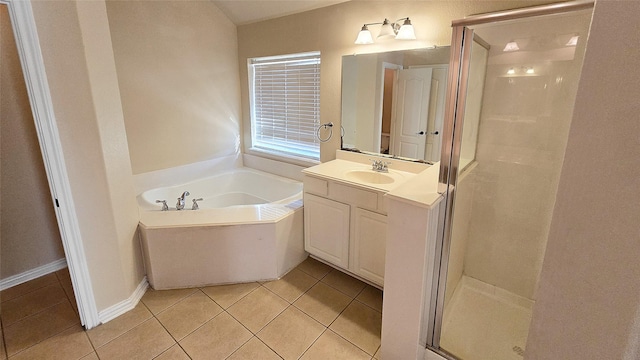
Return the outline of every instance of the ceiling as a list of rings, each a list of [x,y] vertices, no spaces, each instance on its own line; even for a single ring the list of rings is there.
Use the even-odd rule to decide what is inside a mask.
[[[225,14],[231,21],[237,25],[242,25],[298,13],[344,2],[350,0],[212,0]]]

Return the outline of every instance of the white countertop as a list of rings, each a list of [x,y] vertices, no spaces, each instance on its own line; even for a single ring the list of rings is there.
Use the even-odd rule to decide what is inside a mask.
[[[394,178],[394,182],[387,184],[361,182],[346,178],[345,174],[351,171],[369,171],[373,173],[369,160],[372,156],[365,154],[347,153],[338,151],[337,159],[302,170],[304,174],[333,180],[355,186],[385,192],[388,198],[410,203],[417,206],[430,208],[438,202],[443,196],[437,192],[439,171],[439,162],[434,165],[414,164],[394,159],[376,158],[381,160],[390,162],[388,173],[381,173]]]
[[[437,192],[439,172],[439,163],[436,164],[423,171],[401,185],[393,189],[386,194],[388,198],[410,203],[417,206],[430,208],[437,204],[442,197],[442,195]]]
[[[302,172],[305,174],[318,177],[328,178],[332,180],[349,184],[354,186],[367,188],[372,190],[388,192],[410,179],[417,175],[410,172],[389,169],[387,173],[381,173],[392,177],[395,181],[387,184],[379,183],[376,184],[356,181],[345,178],[345,174],[351,171],[368,171],[374,173],[371,169],[371,165],[345,160],[338,159],[320,164],[303,170]]]

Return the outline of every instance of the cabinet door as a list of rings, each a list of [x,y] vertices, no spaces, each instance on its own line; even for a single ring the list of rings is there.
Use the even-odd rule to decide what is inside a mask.
[[[324,260],[341,267],[348,268],[349,252],[350,210],[349,205],[305,193],[304,196],[304,218],[305,250],[310,253]]]
[[[354,247],[353,268],[355,273],[370,281],[382,286],[384,281],[387,223],[387,217],[383,215],[358,208],[357,207],[355,215],[355,232]]]

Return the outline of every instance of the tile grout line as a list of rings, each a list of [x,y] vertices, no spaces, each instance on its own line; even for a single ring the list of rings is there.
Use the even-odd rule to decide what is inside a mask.
[[[314,277],[317,281],[308,289],[299,296],[291,303],[281,312],[268,323],[258,331],[259,332],[270,324],[274,320],[279,316],[287,309],[292,306],[323,326],[325,329],[313,342],[303,353],[298,359],[301,358],[326,331],[329,330],[346,341],[373,358],[375,354],[370,354],[365,350],[361,348],[357,345],[342,336],[329,328],[351,304],[355,301],[377,312],[382,313],[359,300],[356,299],[369,285],[365,283],[365,285],[353,298],[347,294],[334,287],[327,283],[320,281],[334,271],[340,271],[335,269],[332,269],[324,275],[321,280]],[[303,296],[315,286],[320,282],[332,289],[350,298],[351,299],[345,307],[327,327],[309,314],[308,314],[293,304]],[[288,301],[269,289],[265,287],[266,289],[270,291],[277,296],[288,302]],[[312,277],[311,275],[305,272],[308,275]],[[259,285],[264,286],[264,283]],[[255,335],[257,338],[257,333]]]
[[[314,284],[293,300],[293,302],[290,302],[279,295],[262,284],[258,284],[263,287],[268,291],[281,299],[287,303],[288,305],[266,324],[258,330],[255,334],[247,328],[255,337],[282,359],[283,358],[276,350],[272,348],[258,337],[258,333],[264,329],[288,309],[291,307],[293,307],[304,314],[308,316],[326,329],[323,332],[328,328],[321,323],[313,317],[294,306],[293,303],[299,299],[318,283],[321,281],[303,271],[306,274],[316,280]],[[304,354],[317,340],[316,338],[313,343],[302,353]],[[242,326],[246,328],[244,324],[237,319],[236,319]],[[273,281],[279,281],[279,279]]]
[[[153,313],[151,318],[146,319],[139,324],[138,324],[112,339],[100,346],[96,348],[91,341],[90,337],[89,339],[92,346],[93,346],[96,353],[97,355],[98,349],[103,348],[114,341],[120,338],[142,325],[154,319],[158,320],[153,315]]]
[[[188,354],[175,338],[169,331],[161,321],[157,318],[156,314],[153,314],[146,304],[141,300],[140,301],[142,304],[149,312],[152,316],[162,327],[167,333],[174,341],[174,344],[171,345],[166,349],[162,351],[157,355],[153,357],[154,360],[171,349],[173,346],[178,345],[189,358],[192,358]],[[196,292],[195,290],[193,293],[180,300],[174,304],[163,310],[159,314],[160,314],[177,304],[195,294]],[[151,319],[150,318],[135,326],[132,329],[137,327],[141,325]],[[96,355],[98,355],[97,352],[96,350]]]
[[[256,282],[258,285],[248,293],[243,296],[239,299],[230,305],[225,309],[213,299],[207,295],[208,297],[222,309],[222,312],[218,314],[204,324],[198,327],[198,328],[187,335],[188,336],[192,334],[203,326],[207,323],[215,318],[224,312],[241,325],[255,337],[258,337],[252,331],[243,324],[240,320],[236,318],[230,313],[227,310],[240,301],[255,291],[261,286],[260,284]]]
[[[357,299],[370,285],[367,284],[352,297],[329,284],[322,281],[331,273],[338,270],[332,268],[327,272],[318,278],[299,268],[299,270],[314,280],[313,284],[290,302],[265,285],[271,282],[281,280],[281,279],[261,283],[257,282],[255,287],[224,308],[205,292],[202,287],[197,287],[196,290],[155,314],[151,311],[145,303],[141,301],[151,315],[151,317],[101,346],[102,347],[121,337],[136,328],[154,318],[171,337],[175,342],[153,358],[160,356],[177,344],[190,359],[191,357],[182,346],[179,341],[174,337],[160,320],[158,316],[174,307],[189,298],[195,295],[199,291],[215,304],[220,307],[222,311],[211,318],[183,337],[183,339],[191,335],[216,318],[221,314],[225,313],[240,324],[249,332],[252,336],[231,353],[227,358],[238,352],[238,351],[255,337],[259,341],[281,358],[278,353],[258,337],[258,334],[289,308],[293,306],[294,309],[299,311],[321,325],[324,329],[320,334],[304,351],[299,358],[305,355],[309,350],[318,340],[323,335],[329,330],[351,345],[368,355],[370,354],[329,328],[345,311],[349,306],[353,304],[354,300],[372,310],[381,313],[378,310],[358,299]],[[255,333],[249,329],[239,320],[234,317],[228,310],[262,286],[276,297],[286,302],[287,306],[272,319],[259,329]],[[348,297],[350,300],[346,306],[331,322],[327,327],[321,323],[311,315],[298,308],[294,303],[304,296],[320,282],[332,289]],[[96,356],[98,356],[97,349],[94,344],[90,341],[93,350]],[[71,301],[65,291],[69,303]]]
[[[321,282],[328,287],[350,298],[351,300],[345,307],[327,327],[323,323],[319,323],[326,328],[319,337],[315,339],[313,343],[306,349],[302,356],[312,347],[315,343],[327,330],[331,331],[338,336],[373,358],[375,354],[370,354],[365,350],[361,348],[338,333],[330,329],[330,327],[344,312],[351,304],[355,301],[377,312],[382,313],[376,309],[357,299],[358,296],[364,292],[367,286],[372,286],[363,282],[366,285],[352,298],[347,294],[331,285],[323,281],[328,275],[334,271],[341,271],[334,268],[331,268],[327,273],[323,275],[321,279],[319,279],[308,289],[301,295],[295,300],[299,299],[316,285]],[[294,305],[295,301],[289,305],[293,306],[297,309],[313,319],[318,322],[314,317],[300,309]],[[312,275],[301,269],[299,270],[303,272],[312,277]],[[361,281],[357,279],[355,280]]]
[[[368,287],[364,286],[366,287],[362,289],[354,299],[355,300],[364,305],[379,313],[382,313],[382,311],[372,307],[372,306],[366,303],[361,300],[358,300],[357,297],[361,295],[366,289]],[[366,286],[372,286],[370,285],[366,284],[368,285]]]
[[[6,360],[10,358],[8,357],[13,357],[29,349],[57,336],[65,331],[66,331],[76,325],[81,325],[78,313],[74,309],[73,303],[70,300],[66,294],[62,285],[56,274],[55,274],[58,284],[62,290],[65,295],[65,299],[45,308],[38,312],[29,315],[24,317],[8,326],[6,327],[10,327],[18,325],[19,323],[35,316],[43,313],[58,305],[62,304],[66,301],[70,306],[75,315],[74,318],[77,316],[77,323],[75,322],[72,324],[51,335],[11,355],[9,355],[7,344],[6,342],[4,322],[0,320],[2,323],[3,330],[2,335],[2,339],[5,349]],[[23,296],[44,288],[48,286],[52,286],[54,284],[52,283],[46,285],[12,299],[8,301],[12,301],[19,298]]]
[[[4,328],[8,328],[13,326],[27,319],[45,312],[50,309],[65,302],[65,301],[69,302],[65,295],[65,299],[58,302],[52,304],[52,305],[42,309],[41,310],[23,317],[16,321],[15,321]],[[73,307],[72,305],[72,309],[73,311]]]
[[[191,355],[184,349],[180,343],[180,341],[176,339],[157,316],[157,315],[161,314],[181,302],[196,294],[198,291],[194,291],[193,293],[181,299],[180,300],[157,314],[153,314],[146,304],[141,301],[150,313],[169,335],[174,340],[174,344],[173,344],[159,354],[154,357],[153,359],[157,358],[168,351],[174,346],[176,345],[186,354],[189,359],[192,359]],[[186,335],[181,339],[183,339],[190,335],[215,318],[223,312],[220,312],[204,323]],[[203,292],[200,288],[196,288],[208,298],[207,294]],[[221,306],[212,299],[211,299],[216,305]]]
[[[21,297],[32,293],[45,287],[52,285],[54,282],[52,281],[48,283],[44,283],[42,286],[35,288],[31,289],[24,293],[7,300],[1,300],[0,303],[9,302],[16,299]],[[59,280],[54,271],[53,273],[46,274],[38,278],[34,279],[28,281],[0,291],[0,293],[5,292],[8,290],[38,279],[51,274],[55,274],[54,275],[59,284]]]
[[[145,305],[150,312],[151,312],[154,317],[163,313],[173,307],[179,303],[192,296],[198,291],[201,290],[198,288],[184,288],[187,289],[194,289],[192,292],[179,299],[174,303],[162,309],[156,314],[153,313],[149,307]],[[166,291],[164,290],[153,290],[154,292],[157,291]],[[144,303],[143,299],[139,300]],[[168,290],[172,290],[174,289],[170,289]]]
[[[301,359],[313,346],[329,329],[328,327],[325,327],[324,331],[322,331],[322,332],[309,346],[298,358],[299,359]]]
[[[359,346],[351,341],[347,339],[337,332],[330,329],[330,327],[346,310],[354,301],[357,301],[356,298],[358,296],[363,292],[366,287],[365,287],[353,298],[352,299],[331,323],[327,328],[327,329],[332,331],[335,334],[346,341],[365,353],[365,354],[370,355],[367,351],[363,349]],[[374,354],[371,354],[372,359],[375,354],[375,351]],[[357,302],[361,303],[360,301]],[[366,307],[366,304],[362,304],[365,305]]]
[[[60,304],[66,301],[70,302],[62,286],[60,286],[60,288],[65,295],[63,299],[48,306],[36,312],[23,317],[17,320],[10,324],[5,326],[5,328],[8,328],[26,319],[42,313],[50,309],[55,306]],[[34,292],[30,292],[30,293],[22,295],[13,299],[7,301],[7,302],[11,302],[29,294]],[[44,287],[37,289],[40,290],[44,288]],[[53,286],[50,284],[46,286]],[[72,306],[72,310],[73,308],[73,304],[71,304]]]
[[[158,357],[169,350],[170,349],[175,345],[178,344],[179,346],[179,342],[160,320],[160,319],[157,318],[156,314],[151,313],[154,319],[155,319],[171,338],[172,340],[173,338],[174,343],[170,345],[167,349],[165,349],[151,359],[154,359]],[[183,299],[182,299],[175,304],[171,306],[159,313],[160,314],[175,305],[187,298],[193,295],[194,294],[192,294]],[[186,355],[190,357],[188,354]]]
[[[30,349],[42,343],[59,335],[63,332],[71,328],[76,325],[75,323],[71,325],[52,335],[25,348],[20,350],[17,352],[13,354],[9,355],[8,350],[6,347],[6,342],[5,345],[5,350],[7,358],[13,357]],[[4,335],[3,337],[3,342],[4,340]],[[84,354],[87,355],[89,354]]]
[[[0,327],[2,330],[2,345],[4,346],[4,350],[5,354],[4,359],[8,359],[9,354],[8,356],[7,345],[5,339],[5,334],[3,322],[1,316],[0,317]]]

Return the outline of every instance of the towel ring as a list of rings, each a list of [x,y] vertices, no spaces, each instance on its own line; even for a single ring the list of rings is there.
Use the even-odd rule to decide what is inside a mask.
[[[328,141],[332,138],[333,130],[333,123],[331,122],[323,124],[321,124],[316,130],[316,136],[320,142],[324,142],[323,143]],[[320,135],[320,129],[323,128],[325,129],[329,128],[329,132],[330,131],[328,136],[326,139],[322,139]]]

